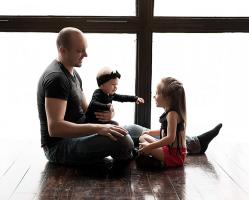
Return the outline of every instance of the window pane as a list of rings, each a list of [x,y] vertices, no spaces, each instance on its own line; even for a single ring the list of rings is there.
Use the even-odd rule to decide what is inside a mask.
[[[7,133],[13,125],[13,121],[20,131],[18,133],[14,131],[11,137],[19,139],[25,139],[31,135],[35,137],[39,138],[39,123],[36,102],[36,93],[38,80],[41,74],[51,61],[57,57],[57,54],[55,42],[57,34],[51,33],[0,33],[0,43],[1,67],[0,90],[2,94],[0,100],[0,108],[1,112],[0,119],[1,123],[0,130],[1,133]],[[97,88],[96,78],[96,73],[99,68],[104,66],[108,66],[116,68],[122,76],[119,82],[119,87],[117,93],[134,95],[135,89],[135,52],[136,42],[134,34],[86,34],[88,42],[88,57],[84,59],[82,67],[77,69],[83,80],[83,88],[86,94],[87,99],[90,100],[93,91]],[[135,103],[114,103],[115,113],[115,120],[122,124],[129,124],[134,123],[134,113]],[[9,135],[4,134],[0,134],[0,137],[9,137]]]
[[[122,94],[135,95],[135,67],[136,45],[136,34],[87,34],[88,44],[88,57],[84,61],[83,65],[79,72],[82,77],[85,91],[87,97],[89,102],[93,92],[97,88],[96,77],[96,73],[98,69],[104,66],[112,67],[118,71],[121,75],[118,88],[117,93]],[[114,120],[118,121],[122,125],[134,123],[135,103],[122,103],[113,101],[115,111],[115,115]]]
[[[241,140],[247,130],[249,106],[249,97],[248,88],[249,82],[247,69],[249,65],[248,55],[249,49],[249,33],[227,33],[213,34],[181,33],[179,34],[154,34],[153,49],[153,61],[152,94],[154,94],[156,86],[162,76],[171,76],[180,80],[185,86],[187,102],[187,113],[188,117],[187,132],[190,135],[196,135],[210,129],[213,126],[222,121],[224,125],[222,132],[227,133],[227,139],[236,139]],[[163,110],[155,107],[154,99],[152,99],[152,128],[160,128],[158,119]],[[231,135],[236,134],[236,138]]]
[[[154,12],[156,16],[249,16],[248,7],[248,1],[246,0],[218,0],[220,1],[214,0],[205,1],[195,0],[176,0],[172,1],[166,0],[155,0],[155,12]]]
[[[90,0],[70,0],[72,1],[64,0],[44,0],[40,1],[28,0],[8,0],[1,4],[0,11],[1,15],[65,15],[96,16],[135,16],[135,1],[133,0]]]

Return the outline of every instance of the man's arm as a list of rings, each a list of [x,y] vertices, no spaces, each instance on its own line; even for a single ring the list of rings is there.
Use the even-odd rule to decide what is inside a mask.
[[[109,137],[114,140],[116,140],[115,136],[116,137],[121,137],[127,134],[126,130],[118,126],[106,124],[78,124],[67,121],[64,120],[64,116],[66,111],[67,101],[61,99],[51,98],[47,98],[46,96],[45,101],[45,106],[48,125],[49,135],[52,137],[59,137],[70,138],[77,137],[94,134],[99,133],[97,134],[103,135]]]
[[[85,94],[82,92],[82,108],[84,112],[86,112],[88,107],[88,104],[86,100]]]

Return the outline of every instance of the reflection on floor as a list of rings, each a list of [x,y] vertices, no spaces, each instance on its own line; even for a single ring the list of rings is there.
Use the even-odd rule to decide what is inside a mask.
[[[196,156],[187,156],[187,160],[185,166],[180,168],[157,171],[142,170],[137,168],[135,160],[121,170],[111,171],[106,172],[102,171],[87,170],[82,168],[60,166],[52,164],[46,161],[45,157],[37,142],[27,142],[15,141],[0,141],[0,157],[1,161],[0,170],[0,199],[15,199],[19,200],[40,199],[74,199],[174,199],[189,199],[193,200],[210,199],[232,199],[249,199],[249,170],[248,166],[249,162],[249,150],[246,145],[238,144],[220,144],[214,141],[205,154]]]

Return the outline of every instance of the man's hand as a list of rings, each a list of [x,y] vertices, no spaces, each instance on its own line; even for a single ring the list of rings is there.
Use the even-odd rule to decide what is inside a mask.
[[[117,140],[117,137],[122,137],[128,134],[128,131],[125,129],[119,126],[110,124],[107,124],[103,125],[103,128],[101,128],[98,134],[101,135],[106,136],[115,141]]]
[[[107,104],[109,107],[109,111],[97,112],[95,112],[95,115],[98,120],[104,122],[110,121],[113,117],[114,115],[114,109],[112,104]]]

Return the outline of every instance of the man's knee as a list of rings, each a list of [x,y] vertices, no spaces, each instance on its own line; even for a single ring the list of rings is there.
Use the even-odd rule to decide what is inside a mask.
[[[117,144],[115,150],[116,148],[116,150],[112,152],[112,157],[117,160],[128,160],[132,158],[132,152],[134,148],[134,144],[132,139],[131,139],[130,135],[127,134],[127,135],[123,137],[118,139]]]
[[[148,130],[147,128],[134,124],[130,125],[127,125],[123,127],[129,132],[129,134],[131,137],[133,141],[135,146],[138,146],[139,142],[139,138],[141,135],[143,131]]]
[[[128,133],[127,135],[123,137],[118,140],[119,142],[120,147],[128,150],[132,150],[134,148],[134,144],[132,139],[130,135]]]

